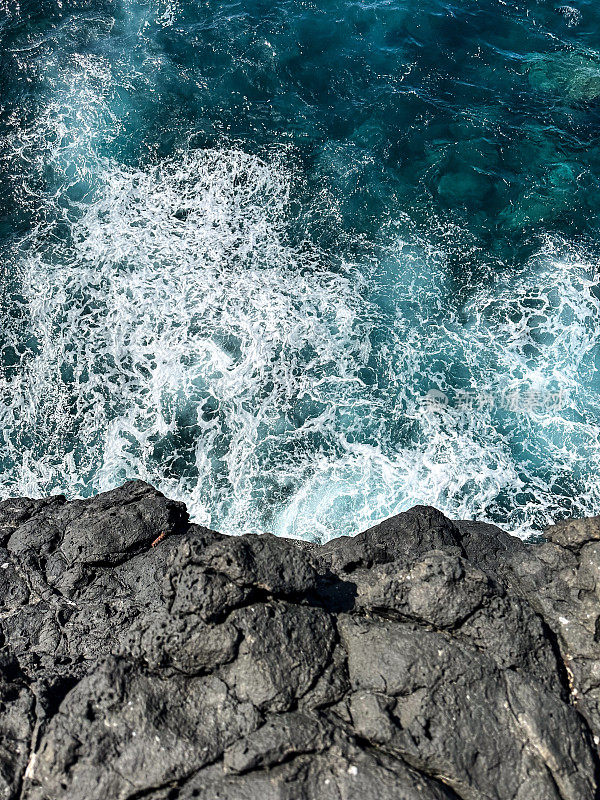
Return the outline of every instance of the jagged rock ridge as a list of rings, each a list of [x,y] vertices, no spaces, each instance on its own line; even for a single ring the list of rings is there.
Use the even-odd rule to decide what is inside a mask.
[[[1,702],[0,797],[27,800],[328,800],[587,800],[598,796],[600,717],[600,518],[562,523],[549,530],[545,544],[526,545],[490,525],[451,521],[432,508],[416,507],[352,539],[343,537],[321,547],[265,535],[231,538],[189,523],[185,508],[138,480],[91,500],[67,502],[61,497],[0,503]]]

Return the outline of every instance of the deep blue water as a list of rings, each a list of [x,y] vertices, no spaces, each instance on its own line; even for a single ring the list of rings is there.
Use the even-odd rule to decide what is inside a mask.
[[[600,195],[600,5],[588,0],[563,5],[545,0],[424,0],[219,3],[201,0],[0,0],[0,495],[89,494],[140,476],[187,503],[196,520],[230,532],[265,530],[322,540],[338,532],[353,533],[418,502],[432,504],[453,516],[486,518],[526,535],[560,516],[600,513]]]

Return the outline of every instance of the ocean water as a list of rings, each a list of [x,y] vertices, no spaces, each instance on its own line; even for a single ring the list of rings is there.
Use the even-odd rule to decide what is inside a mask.
[[[227,532],[268,531],[317,541],[356,532],[417,503],[433,504],[453,517],[486,519],[526,537],[559,517],[600,513],[600,6],[593,1],[495,0],[269,0],[0,0],[0,497],[56,493],[85,497],[139,476],[186,503],[195,520]]]

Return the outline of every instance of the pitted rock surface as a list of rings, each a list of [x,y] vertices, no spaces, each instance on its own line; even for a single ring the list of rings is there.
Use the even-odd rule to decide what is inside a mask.
[[[0,504],[0,798],[18,800],[514,800],[589,800],[600,797],[600,518],[562,522],[547,531],[543,544],[525,544],[490,524],[449,520],[433,508],[417,507],[351,539],[344,536],[321,547],[265,535],[234,538],[189,523],[185,507],[136,480],[87,501],[12,499]]]

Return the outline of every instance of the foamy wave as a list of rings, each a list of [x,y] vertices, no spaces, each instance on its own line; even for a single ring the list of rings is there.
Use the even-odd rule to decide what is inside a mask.
[[[145,172],[104,164],[103,185],[91,205],[72,226],[69,246],[60,244],[42,258],[33,246],[19,265],[20,284],[36,346],[19,376],[6,387],[12,399],[3,409],[3,429],[11,431],[12,485],[36,494],[58,486],[74,492],[106,488],[128,476],[139,475],[188,500],[194,515],[207,522],[216,519],[238,530],[257,528],[256,502],[268,503],[269,479],[279,491],[280,472],[298,472],[293,450],[305,433],[318,432],[318,420],[298,417],[297,405],[311,396],[313,386],[342,397],[365,353],[365,337],[360,317],[360,279],[348,268],[333,272],[321,263],[319,254],[307,246],[300,251],[285,243],[285,215],[290,184],[283,171],[236,150],[190,152]],[[27,433],[40,441],[25,464],[20,462],[19,443]]]
[[[204,150],[185,147],[169,158],[128,167],[110,149],[137,112],[111,89],[132,80],[152,91],[152,49],[142,44],[143,14],[132,6],[120,33],[142,43],[126,64],[98,55],[40,59],[41,102],[30,118],[15,119],[1,164],[14,179],[16,196],[32,227],[4,260],[8,277],[3,324],[4,370],[0,408],[0,494],[42,495],[55,490],[82,496],[139,476],[186,502],[195,519],[233,533],[268,529],[280,534],[325,540],[336,533],[354,533],[416,503],[433,503],[451,516],[498,520],[524,534],[561,514],[595,513],[600,505],[600,449],[597,436],[600,292],[594,260],[569,243],[548,240],[520,272],[505,270],[465,297],[457,295],[449,254],[462,243],[460,229],[446,227],[444,247],[416,233],[403,215],[357,262],[298,238],[291,198],[296,178],[287,169],[290,153],[261,158],[233,146]],[[336,217],[325,193],[310,211],[311,218]],[[111,20],[97,20],[98,31],[110,41]],[[74,31],[59,27],[53,35],[70,38]],[[176,13],[176,4],[165,4],[165,15]]]
[[[508,529],[526,536],[564,514],[594,514],[600,504],[600,452],[596,425],[600,416],[596,365],[600,349],[598,275],[594,262],[565,243],[549,239],[522,272],[495,276],[465,302],[456,305],[451,289],[449,262],[443,250],[416,239],[389,247],[379,274],[379,287],[371,294],[392,318],[384,339],[371,351],[371,362],[386,390],[370,392],[372,407],[362,428],[357,414],[351,441],[339,430],[343,452],[337,460],[316,458],[314,474],[278,515],[276,530],[302,538],[309,529],[323,539],[348,530],[361,530],[416,503],[433,504],[453,517],[501,520]]]
[[[282,166],[235,150],[188,151],[143,171],[99,161],[99,185],[88,205],[78,204],[69,235],[49,247],[50,231],[41,227],[24,245],[17,272],[32,343],[6,388],[0,423],[7,432],[3,493],[41,494],[58,488],[74,495],[108,488],[135,475],[186,501],[195,519],[234,532],[271,529],[280,534],[325,539],[337,532],[357,531],[415,503],[432,503],[455,517],[505,518],[509,526],[522,531],[544,523],[564,505],[577,504],[573,510],[590,511],[599,504],[599,461],[592,388],[598,345],[595,321],[598,317],[597,278],[592,265],[549,242],[522,274],[497,280],[454,309],[444,251],[406,240],[388,248],[382,261],[393,281],[347,264],[336,266],[314,246],[288,243],[290,177]],[[562,407],[509,408],[504,401],[511,386],[517,394],[530,387],[541,396],[561,390]],[[448,404],[426,403],[431,388],[447,394]],[[388,322],[382,318],[381,297],[387,302]]]

